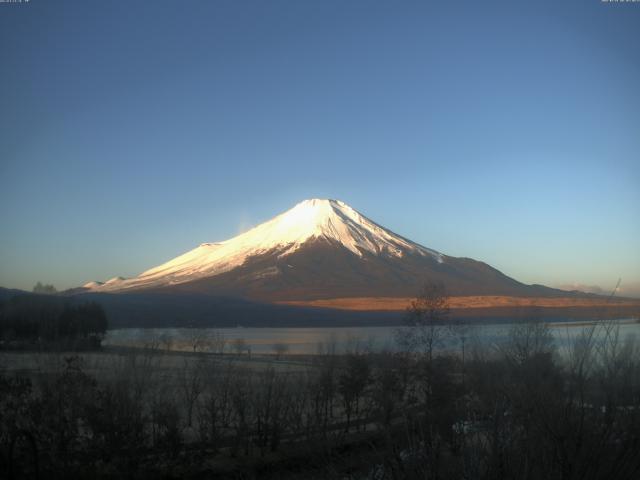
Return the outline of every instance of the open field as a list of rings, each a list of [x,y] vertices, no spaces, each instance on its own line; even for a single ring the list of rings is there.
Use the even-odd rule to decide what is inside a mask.
[[[165,381],[177,378],[189,362],[205,359],[211,369],[222,369],[232,364],[235,368],[247,369],[259,373],[268,369],[273,369],[279,373],[291,373],[304,371],[311,363],[304,357],[276,361],[276,355],[252,355],[254,356],[226,354],[222,356],[202,353],[193,353],[182,351],[155,351],[143,348],[106,347],[103,351],[77,353],[64,352],[0,351],[0,373],[11,375],[41,376],[61,373],[66,367],[65,359],[77,355],[81,358],[83,371],[100,379],[108,379],[117,376],[125,370],[133,368],[146,368],[152,371],[154,375],[160,375]]]
[[[636,307],[640,313],[640,300],[630,299],[586,298],[561,297],[557,298],[501,296],[455,296],[449,298],[450,309],[468,309],[506,307],[551,307],[555,308],[568,307],[599,308],[609,308],[613,306]],[[370,311],[404,311],[414,298],[406,297],[352,297],[350,298],[339,298],[312,300],[290,301],[281,301],[276,303],[290,305],[320,307],[347,310]]]

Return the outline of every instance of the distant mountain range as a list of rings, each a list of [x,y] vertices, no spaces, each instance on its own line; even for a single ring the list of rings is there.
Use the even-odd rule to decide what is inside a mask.
[[[313,199],[301,202],[286,212],[232,239],[217,243],[204,243],[192,250],[133,278],[116,277],[103,283],[94,280],[81,287],[86,292],[130,293],[134,292],[185,293],[233,297],[265,302],[297,301],[359,297],[412,297],[426,281],[442,283],[452,296],[497,295],[527,297],[556,297],[576,294],[539,285],[527,285],[517,281],[485,263],[468,258],[451,257],[400,236],[369,219],[348,205],[338,200]]]

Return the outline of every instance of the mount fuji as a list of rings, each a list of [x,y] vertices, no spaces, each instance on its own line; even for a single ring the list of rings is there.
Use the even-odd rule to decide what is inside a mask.
[[[202,244],[190,251],[132,278],[116,277],[103,283],[94,281],[85,284],[82,290],[86,292],[125,293],[153,292],[158,293],[187,293],[234,297],[265,302],[292,302],[361,297],[413,297],[426,280],[443,283],[451,296],[494,295],[527,297],[542,296],[566,296],[568,292],[537,285],[526,285],[511,278],[485,263],[468,258],[451,257],[411,241],[381,226],[339,200],[313,199],[303,201],[289,210],[246,232],[223,242]]]

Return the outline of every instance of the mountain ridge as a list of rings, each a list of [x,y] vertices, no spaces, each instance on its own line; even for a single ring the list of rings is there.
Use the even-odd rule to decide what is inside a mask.
[[[385,228],[341,201],[330,199],[311,199],[300,202],[285,212],[231,239],[220,242],[203,243],[191,250],[130,279],[115,277],[105,282],[90,282],[80,289],[93,292],[122,293],[142,291],[165,293],[173,292],[223,295],[267,302],[326,299],[348,297],[408,297],[416,294],[422,284],[433,281],[444,284],[450,295],[562,296],[569,292],[538,285],[527,285],[508,276],[488,264],[466,257],[452,257],[414,242]]]

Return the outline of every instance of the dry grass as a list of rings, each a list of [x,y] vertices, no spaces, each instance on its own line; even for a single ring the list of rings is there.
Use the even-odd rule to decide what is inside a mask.
[[[533,297],[491,296],[458,296],[450,298],[450,307],[454,309],[506,307],[598,307],[611,306],[612,303],[619,306],[640,306],[640,300],[624,299],[614,299],[610,302],[605,298],[577,298],[563,297],[555,298]],[[346,310],[373,311],[404,311],[413,298],[379,297],[354,297],[352,298],[341,298],[301,301],[281,301],[276,303],[291,305],[332,308]]]

